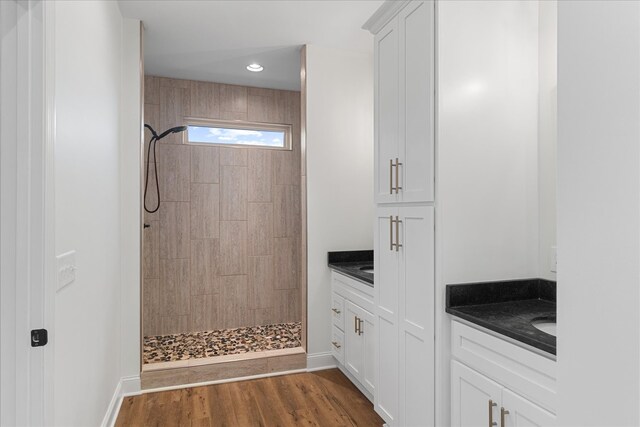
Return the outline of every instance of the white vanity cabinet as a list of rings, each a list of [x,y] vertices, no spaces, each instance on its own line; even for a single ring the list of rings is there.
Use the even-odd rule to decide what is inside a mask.
[[[451,363],[452,384],[451,415],[452,426],[457,427],[487,426],[512,427],[555,426],[556,391],[555,385],[556,361],[486,332],[456,321],[452,321],[452,351],[454,358]]]
[[[373,288],[369,285],[340,273],[332,271],[332,353],[339,363],[339,367],[372,402],[375,391],[375,353],[376,331],[373,298]]]
[[[434,198],[434,1],[413,1],[408,3],[375,34],[375,57],[375,159],[376,164],[375,183],[376,203],[413,202],[432,202]]]

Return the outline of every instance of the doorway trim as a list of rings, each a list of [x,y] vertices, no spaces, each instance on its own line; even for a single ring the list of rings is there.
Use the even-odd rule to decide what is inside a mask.
[[[53,143],[55,116],[53,107],[54,57],[53,4],[39,0],[12,0],[0,4],[1,12],[2,47],[0,51],[0,119],[2,131],[0,141],[2,172],[0,179],[0,195],[2,206],[0,217],[2,296],[0,305],[2,336],[2,352],[0,356],[0,369],[3,379],[0,390],[1,423],[8,425],[47,425],[53,423],[53,331],[49,331],[49,344],[43,347],[31,348],[29,335],[32,329],[51,329],[53,313],[52,289],[55,283],[55,269],[53,265]]]

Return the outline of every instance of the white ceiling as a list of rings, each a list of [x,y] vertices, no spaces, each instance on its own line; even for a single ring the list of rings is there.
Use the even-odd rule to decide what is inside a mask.
[[[121,12],[125,17],[141,19],[145,27],[145,73],[151,75],[291,90],[300,90],[300,47],[307,44],[358,51],[372,52],[373,38],[361,26],[384,1],[380,0],[289,0],[179,1],[119,0]],[[259,73],[248,72],[245,67],[254,61],[264,65],[264,71]]]

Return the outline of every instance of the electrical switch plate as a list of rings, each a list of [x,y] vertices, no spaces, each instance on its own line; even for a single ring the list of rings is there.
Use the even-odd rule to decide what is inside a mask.
[[[76,274],[75,251],[70,251],[63,254],[57,256],[57,289],[58,291],[75,281]]]
[[[556,246],[552,246],[551,248],[550,255],[550,271],[556,273],[557,271],[557,251]]]

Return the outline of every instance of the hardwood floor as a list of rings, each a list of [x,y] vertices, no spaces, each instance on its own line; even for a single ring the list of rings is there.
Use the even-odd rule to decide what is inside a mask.
[[[359,390],[337,369],[289,375],[147,394],[124,398],[115,427],[144,426],[208,427],[221,426],[240,427],[263,426],[383,426],[383,420],[373,411],[373,406]]]

